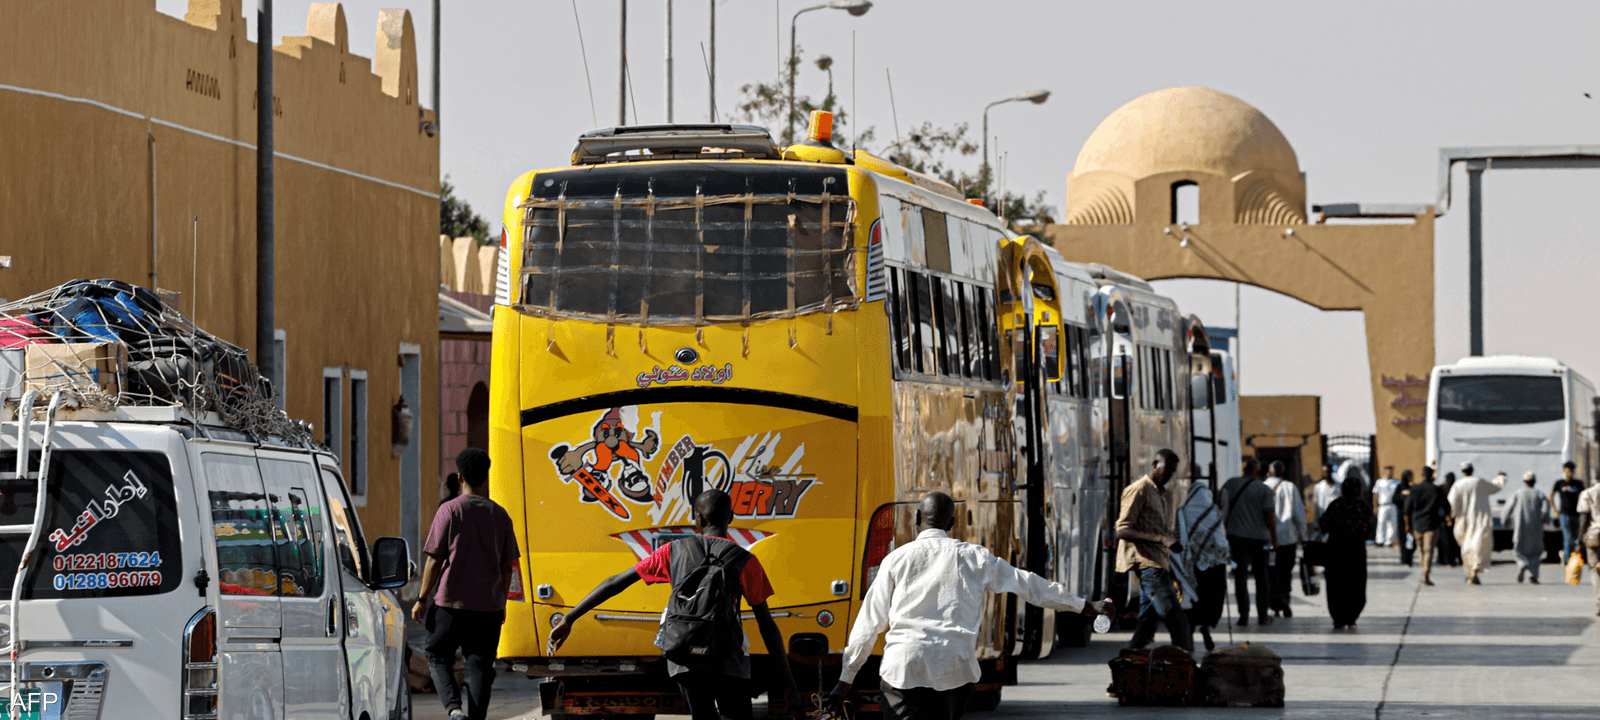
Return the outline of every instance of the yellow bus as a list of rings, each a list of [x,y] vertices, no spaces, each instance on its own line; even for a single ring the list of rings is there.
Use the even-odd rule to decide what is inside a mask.
[[[555,714],[683,712],[652,642],[668,589],[637,585],[600,607],[555,656],[546,656],[542,639],[554,622],[601,580],[626,568],[672,537],[691,531],[690,500],[704,488],[722,488],[734,498],[734,537],[761,560],[777,592],[769,601],[805,692],[831,687],[851,621],[883,555],[914,536],[908,502],[939,488],[965,503],[954,534],[1014,560],[1020,559],[1011,336],[999,333],[996,269],[1008,238],[1001,220],[948,185],[859,152],[841,153],[814,122],[812,139],[781,151],[760,127],[725,125],[628,127],[582,135],[569,166],[526,173],[507,192],[502,306],[494,314],[491,418],[491,493],[518,521],[523,553],[498,653],[517,671],[544,678],[544,711]],[[1015,676],[1009,661],[1017,614],[1009,596],[992,600],[979,650],[985,671],[976,705],[998,703],[1001,683]],[[755,655],[752,693],[779,683],[765,656]],[[871,709],[874,682],[862,677],[863,709]]]
[[[1138,607],[1126,577],[1113,572],[1111,528],[1121,491],[1163,446],[1194,458],[1190,387],[1209,388],[1204,328],[1140,279],[1098,266],[1071,263],[1034,239],[1011,237],[1000,220],[949,185],[860,152],[847,154],[830,146],[824,123],[814,123],[809,140],[780,151],[763,129],[749,126],[687,125],[614,128],[582,135],[569,166],[526,173],[507,192],[491,383],[491,492],[521,524],[522,559],[498,653],[517,671],[540,678],[546,714],[673,713],[685,710],[652,642],[668,590],[637,585],[598,608],[555,657],[545,655],[544,633],[594,586],[691,528],[690,503],[704,488],[723,488],[735,502],[733,538],[761,559],[777,592],[769,601],[803,691],[830,689],[854,614],[884,555],[915,536],[909,505],[929,490],[945,490],[963,504],[953,533],[1087,597],[1112,596],[1128,615]],[[1076,646],[1087,639],[1087,625],[1005,596],[990,599],[978,647],[983,673],[971,709],[992,708],[1015,677],[1015,660],[1042,657],[1059,641]],[[779,682],[767,657],[755,655],[751,691],[763,692]],[[874,662],[856,681],[860,710],[876,710]]]

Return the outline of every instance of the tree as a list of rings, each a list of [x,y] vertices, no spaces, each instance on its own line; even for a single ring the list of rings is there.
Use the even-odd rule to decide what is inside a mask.
[[[454,193],[455,189],[447,174],[441,182],[440,197],[440,233],[453,238],[470,236],[476,239],[478,245],[486,245],[490,243],[490,225],[484,218],[477,214],[467,202],[456,197]]]
[[[788,108],[788,76],[798,72],[802,52],[797,48],[795,54],[786,64],[788,73],[769,83],[759,82],[745,85],[740,88],[740,96],[734,107],[734,116],[738,121],[766,127],[773,138],[784,141],[789,124],[786,119]],[[794,124],[799,128],[805,128],[813,109],[834,113],[834,145],[843,148],[858,146],[870,141],[874,134],[870,127],[854,139],[854,145],[842,131],[848,124],[850,117],[830,88],[830,93],[819,102],[806,95],[796,94]]]
[[[856,147],[907,168],[939,178],[956,187],[966,198],[987,198],[987,206],[1015,230],[1043,239],[1042,225],[1053,222],[1054,208],[1044,204],[1044,192],[1040,191],[1031,198],[1008,191],[994,198],[991,192],[992,178],[976,161],[980,139],[971,137],[969,125],[963,122],[947,128],[927,122],[912,127],[904,137],[878,150],[871,149],[876,133],[872,127],[862,130],[851,143],[840,130],[847,125],[847,115],[832,92],[819,102],[798,93],[795,99],[795,125],[803,126],[812,110],[832,111],[835,116],[834,144],[841,148]],[[735,110],[740,121],[765,126],[774,138],[782,138],[787,129],[787,75],[799,72],[799,50],[786,65],[787,73],[771,83],[754,83],[743,86]],[[962,168],[979,165],[977,170],[970,172]]]

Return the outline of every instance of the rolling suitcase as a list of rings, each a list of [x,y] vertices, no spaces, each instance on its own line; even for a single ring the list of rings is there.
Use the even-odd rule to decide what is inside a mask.
[[[1120,705],[1143,705],[1184,706],[1192,704],[1195,699],[1196,664],[1189,653],[1178,647],[1166,645],[1150,649],[1124,649],[1108,663],[1112,672],[1112,681],[1106,692],[1117,697]]]
[[[1284,707],[1285,689],[1281,658],[1273,651],[1265,646],[1246,642],[1239,645],[1219,649],[1209,654],[1203,661],[1200,672],[1203,699],[1206,705],[1228,707]]]

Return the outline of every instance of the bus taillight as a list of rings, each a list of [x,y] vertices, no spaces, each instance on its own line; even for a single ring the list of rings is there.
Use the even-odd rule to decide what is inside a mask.
[[[879,506],[871,518],[865,545],[861,583],[861,591],[863,598],[876,575],[880,564],[893,548],[894,540],[894,503]]]
[[[506,596],[508,600],[525,601],[525,597],[520,570],[520,565],[513,565],[509,580],[507,584],[507,594]]]

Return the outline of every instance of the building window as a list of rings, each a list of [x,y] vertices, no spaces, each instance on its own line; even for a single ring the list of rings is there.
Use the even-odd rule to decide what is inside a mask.
[[[357,506],[364,506],[367,493],[368,435],[368,402],[367,371],[351,370],[349,374],[350,380],[350,405],[348,438],[349,450],[346,464],[347,470],[346,476],[354,502]]]
[[[487,450],[489,441],[489,392],[486,382],[477,382],[470,392],[466,410],[466,439],[468,447],[477,448]]]
[[[275,329],[273,346],[274,368],[274,376],[271,378],[275,403],[279,410],[286,410],[287,376],[287,348],[286,331],[282,329]]]
[[[1175,225],[1180,224],[1194,225],[1199,223],[1199,188],[1197,184],[1191,181],[1180,181],[1171,185],[1171,223]]]
[[[337,457],[345,457],[345,448],[341,445],[343,420],[343,372],[341,368],[323,368],[322,424],[322,443]]]

